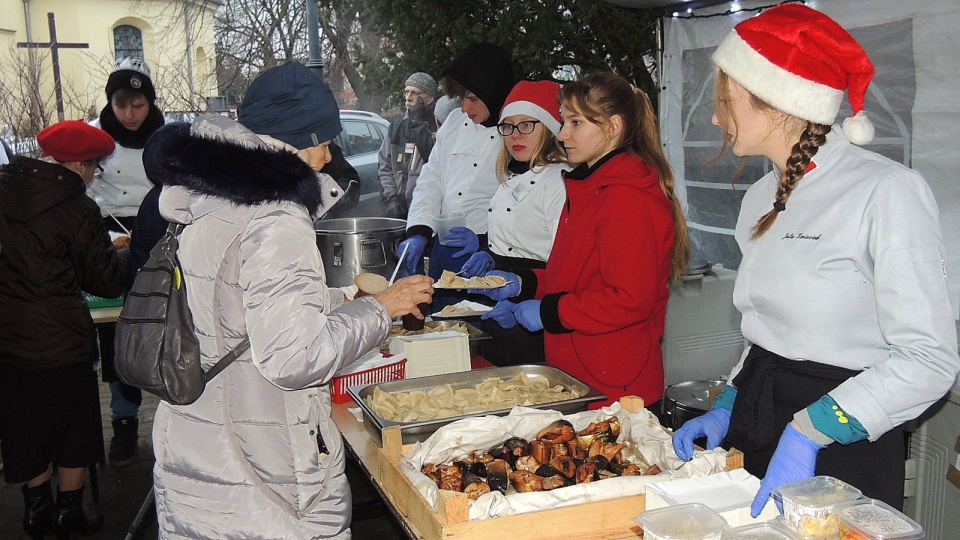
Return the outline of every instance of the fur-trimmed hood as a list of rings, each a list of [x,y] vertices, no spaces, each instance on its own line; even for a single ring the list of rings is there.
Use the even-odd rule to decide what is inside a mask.
[[[295,149],[275,140],[257,136],[235,121],[217,115],[206,115],[198,118],[194,124],[172,123],[160,128],[149,140],[143,154],[144,167],[147,175],[154,183],[164,185],[165,189],[179,186],[197,195],[221,199],[221,205],[209,200],[204,206],[209,210],[227,204],[253,206],[271,202],[289,201],[303,205],[314,219],[323,214],[342,196],[342,191],[328,175],[315,172],[297,154]]]

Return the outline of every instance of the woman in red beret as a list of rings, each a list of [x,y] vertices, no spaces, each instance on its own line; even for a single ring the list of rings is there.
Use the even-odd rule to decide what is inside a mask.
[[[89,466],[102,462],[104,452],[97,378],[93,367],[96,354],[94,324],[80,290],[99,296],[116,297],[123,292],[123,265],[102,224],[98,205],[84,193],[102,159],[114,150],[114,141],[107,133],[82,121],[64,121],[40,131],[38,141],[48,159],[40,160],[18,156],[0,168],[0,305],[5,306],[0,312],[0,427],[5,481],[24,484],[24,531],[36,540],[55,529],[60,538],[68,538],[73,531],[87,536],[102,527],[103,516],[86,516],[82,506],[85,472]],[[50,480],[55,466],[59,474],[58,497],[54,505]]]

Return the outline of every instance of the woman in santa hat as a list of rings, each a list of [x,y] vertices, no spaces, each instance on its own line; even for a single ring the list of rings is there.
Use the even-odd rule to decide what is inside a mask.
[[[685,220],[673,189],[672,171],[663,154],[653,108],[644,93],[633,88],[624,78],[609,72],[589,75],[582,80],[564,85],[560,91],[563,125],[558,136],[575,168],[563,175],[567,198],[562,208],[555,240],[545,268],[492,273],[506,277],[507,286],[484,291],[495,300],[514,300],[513,317],[528,331],[544,331],[546,361],[606,394],[607,400],[590,405],[594,408],[612,403],[625,395],[640,395],[649,406],[655,404],[664,394],[664,376],[660,340],[663,334],[669,281],[681,278],[689,257]]]
[[[480,276],[495,268],[544,268],[554,243],[560,214],[566,197],[562,172],[571,168],[566,161],[566,154],[557,137],[562,126],[560,115],[559,84],[551,81],[521,81],[511,91],[500,114],[497,129],[503,142],[497,162],[496,172],[500,184],[488,207],[488,242],[484,250],[475,252],[461,268],[460,275],[467,277]],[[493,340],[484,345],[484,357],[497,366],[545,362],[543,331],[533,332],[518,326],[513,311],[517,304],[505,299],[483,317],[482,329],[492,336]],[[455,229],[450,232],[472,233]]]
[[[751,510],[757,517],[772,491],[785,483],[819,475],[834,476],[899,509],[903,503],[905,450],[902,423],[915,418],[949,390],[959,370],[956,330],[942,266],[944,248],[936,201],[919,173],[855,145],[870,142],[874,132],[863,111],[866,91],[875,69],[858,43],[831,18],[806,6],[793,4],[775,7],[738,25],[712,55],[717,68],[714,122],[724,131],[724,145],[740,156],[766,156],[775,167],[745,193],[735,233],[743,255],[733,297],[742,315],[742,333],[750,344],[709,413],[680,427],[673,440],[679,457],[692,458],[694,438],[706,435],[711,449],[724,440],[745,453],[745,469],[764,478]],[[833,125],[846,91],[854,113],[841,127]]]

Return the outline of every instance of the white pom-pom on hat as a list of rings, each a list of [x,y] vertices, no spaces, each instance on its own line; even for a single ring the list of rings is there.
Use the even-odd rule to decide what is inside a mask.
[[[761,100],[786,113],[810,122],[829,125],[835,121],[846,91],[854,115],[843,122],[843,134],[854,144],[865,144],[873,138],[874,128],[863,112],[867,89],[876,71],[862,47],[849,33],[827,15],[801,4],[781,4],[740,23],[721,43],[712,56],[714,63],[725,73]]]
[[[865,111],[859,111],[859,112],[847,118],[843,121],[842,128],[844,136],[851,142],[858,145],[864,145],[868,143],[873,139],[875,131],[873,125],[867,117]]]

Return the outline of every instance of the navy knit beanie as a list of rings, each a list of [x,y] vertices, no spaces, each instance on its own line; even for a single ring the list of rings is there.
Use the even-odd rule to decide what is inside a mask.
[[[253,81],[237,111],[239,123],[255,133],[271,136],[298,149],[308,148],[335,138],[341,131],[338,106],[331,91],[321,79],[309,69],[297,62],[290,62],[263,72]]]

